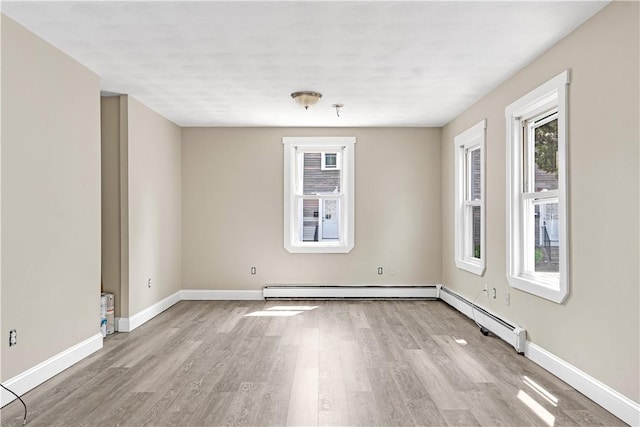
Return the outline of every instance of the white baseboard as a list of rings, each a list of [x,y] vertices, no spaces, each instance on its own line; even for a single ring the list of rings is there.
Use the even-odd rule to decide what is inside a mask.
[[[178,291],[173,294],[128,318],[116,318],[116,330],[120,332],[130,332],[153,318],[175,304],[181,300],[181,291]]]
[[[3,385],[16,393],[20,396],[29,391],[93,353],[99,350],[103,347],[103,338],[100,332],[89,338],[59,353],[39,364],[4,382]],[[4,406],[9,403],[15,400],[15,396],[3,389],[0,399],[0,407]]]
[[[640,405],[570,364],[551,353],[533,343],[527,341],[525,347],[525,356],[562,380],[625,422],[632,426],[640,426]]]
[[[264,300],[263,295],[261,290],[181,290],[181,300]]]
[[[263,288],[262,295],[266,298],[378,298],[437,298],[439,289],[438,285],[387,285],[329,286],[288,286],[273,285]]]

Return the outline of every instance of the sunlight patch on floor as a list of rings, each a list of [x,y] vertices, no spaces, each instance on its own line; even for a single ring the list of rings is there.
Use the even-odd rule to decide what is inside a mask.
[[[533,380],[526,376],[523,376],[523,382],[529,387],[555,407],[559,406],[558,405],[558,398],[557,398]]]
[[[555,423],[555,418],[552,414],[536,401],[528,394],[524,390],[519,390],[517,396],[518,399],[522,402],[537,416],[546,424],[550,427],[553,427]]]
[[[467,341],[466,340],[461,338],[459,339],[454,336],[452,336],[453,339],[456,343],[465,346],[463,345],[467,345]]]
[[[246,314],[244,317],[288,317],[297,315],[303,313],[303,311],[295,311],[291,310],[283,311],[276,311],[274,310],[270,311],[258,311]]]
[[[262,311],[256,311],[245,315],[245,317],[289,317],[293,316],[309,311],[316,309],[319,306],[274,306]]]

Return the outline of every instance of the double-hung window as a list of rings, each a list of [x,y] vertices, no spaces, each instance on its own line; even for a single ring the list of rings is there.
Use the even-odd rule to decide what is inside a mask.
[[[565,299],[569,291],[567,205],[567,156],[566,152],[567,138],[567,89],[569,82],[569,72],[565,71],[518,100],[506,108],[508,168],[508,278],[511,286],[559,303]]]
[[[478,275],[483,275],[485,268],[485,224],[484,187],[484,158],[486,121],[483,120],[454,138],[455,154],[455,261],[458,268],[463,269]]]
[[[291,253],[347,253],[354,247],[354,152],[355,137],[285,137],[283,139],[284,149],[284,246]]]

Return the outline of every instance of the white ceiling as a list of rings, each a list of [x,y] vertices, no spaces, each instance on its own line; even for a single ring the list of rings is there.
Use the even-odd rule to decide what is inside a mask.
[[[442,126],[605,6],[607,2],[483,2],[363,1],[341,2],[314,1],[260,2],[136,2],[60,2],[2,1],[2,12],[88,67],[101,77],[103,91],[129,94],[180,126]],[[320,102],[306,111],[290,98],[291,91],[314,90],[324,94]],[[338,119],[331,106],[334,102],[345,104]]]

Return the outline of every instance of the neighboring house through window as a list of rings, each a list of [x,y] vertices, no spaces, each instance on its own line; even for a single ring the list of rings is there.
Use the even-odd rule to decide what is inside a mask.
[[[559,303],[565,299],[569,291],[568,261],[566,149],[567,141],[567,90],[569,82],[569,72],[565,71],[510,105],[506,108],[508,169],[508,278],[511,286]]]
[[[355,137],[284,137],[283,141],[284,147],[284,246],[291,253],[347,253],[354,247],[354,159],[353,154]]]
[[[484,158],[486,121],[483,120],[454,138],[455,152],[455,261],[457,267],[481,276],[485,270],[485,225],[484,180]]]

